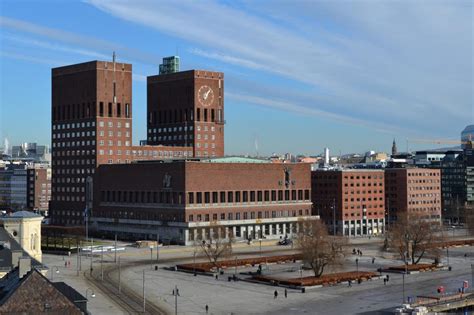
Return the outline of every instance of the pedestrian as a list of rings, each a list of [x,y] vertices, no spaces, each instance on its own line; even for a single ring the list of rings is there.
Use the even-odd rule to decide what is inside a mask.
[[[363,255],[361,250],[360,252],[360,256],[362,256]]]
[[[372,264],[376,263],[375,262],[375,257],[373,257],[372,260]]]
[[[285,287],[284,294],[285,298],[287,298],[287,290]]]
[[[387,282],[389,282],[389,275],[386,276]]]
[[[274,292],[274,299],[276,299],[278,295],[278,293],[276,289]]]
[[[467,253],[465,253],[464,256],[464,258],[467,258]]]
[[[218,274],[216,274],[215,277],[216,280],[218,280]]]
[[[176,295],[179,296],[180,296],[178,287],[176,290]]]
[[[205,305],[206,315],[208,312],[209,308],[207,304]]]
[[[173,297],[175,294],[175,290],[173,288],[172,293]]]
[[[354,256],[356,253],[356,249],[354,247],[352,252]]]
[[[65,261],[65,269],[67,266],[67,261]]]
[[[386,285],[387,281],[387,279],[385,278],[382,280],[384,281],[384,285]]]
[[[352,281],[350,280],[348,280],[348,287],[352,287]]]

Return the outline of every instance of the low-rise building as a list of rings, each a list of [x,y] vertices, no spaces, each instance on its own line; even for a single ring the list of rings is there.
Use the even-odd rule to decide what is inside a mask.
[[[385,229],[385,209],[384,200],[385,196],[384,183],[384,170],[367,170],[341,169],[339,170],[321,170],[313,171],[311,176],[312,186],[312,191],[313,213],[319,215],[333,233],[351,236],[372,235],[376,235],[384,233]]]
[[[302,163],[277,164],[264,160],[241,158],[215,158],[217,159],[186,161],[145,161],[124,165],[100,165],[94,177],[94,201],[91,213],[91,227],[102,235],[107,234],[111,236],[117,233],[120,237],[156,239],[159,233],[160,240],[181,244],[191,244],[200,239],[219,238],[253,239],[290,237],[296,230],[298,220],[312,217],[310,195],[311,189],[310,164]]]

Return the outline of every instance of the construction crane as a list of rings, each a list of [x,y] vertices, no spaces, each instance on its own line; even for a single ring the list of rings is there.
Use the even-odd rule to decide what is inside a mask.
[[[472,140],[470,139],[467,141],[456,140],[440,139],[407,139],[407,153],[408,151],[408,144],[411,143],[422,143],[439,144],[444,145],[442,144],[451,145],[472,145]]]

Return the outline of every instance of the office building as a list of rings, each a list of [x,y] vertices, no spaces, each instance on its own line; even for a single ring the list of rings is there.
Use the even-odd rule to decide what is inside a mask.
[[[441,222],[441,172],[439,169],[417,168],[394,168],[385,170],[385,180],[386,202],[387,211],[391,222],[396,221],[400,215],[418,215],[425,219],[437,222]]]
[[[385,219],[385,195],[384,170],[369,170],[341,169],[339,170],[315,170],[311,174],[313,213],[319,215],[332,233],[351,236],[376,235],[384,233]]]

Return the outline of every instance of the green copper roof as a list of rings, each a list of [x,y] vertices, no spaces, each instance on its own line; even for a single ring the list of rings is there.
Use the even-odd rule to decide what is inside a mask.
[[[254,158],[238,157],[222,157],[220,158],[214,158],[207,160],[202,160],[202,162],[217,163],[272,163],[268,160],[258,159]]]

